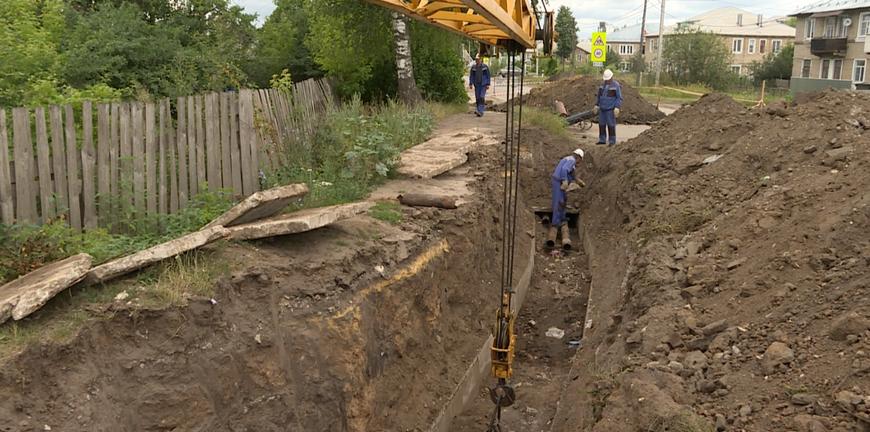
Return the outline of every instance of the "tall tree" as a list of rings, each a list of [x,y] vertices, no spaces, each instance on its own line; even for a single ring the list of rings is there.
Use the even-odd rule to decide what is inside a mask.
[[[258,30],[256,48],[252,60],[247,66],[246,71],[253,82],[260,87],[265,87],[269,85],[271,78],[287,69],[295,81],[300,81],[311,78],[320,77],[323,73],[315,62],[313,57],[305,42],[309,29],[308,19],[302,0],[276,0],[276,8],[267,18],[262,28]]]
[[[0,5],[0,69],[0,106],[22,105],[29,103],[31,94],[35,88],[41,87],[47,82],[54,82],[61,67],[61,58],[58,53],[64,22],[62,0],[1,0]]]
[[[678,30],[675,34],[669,35],[663,56],[666,69],[675,81],[680,84],[695,83],[705,84],[716,89],[722,89],[728,86],[732,79],[729,67],[731,56],[729,47],[722,43],[720,37],[712,33],[700,31],[696,29],[683,28]]]
[[[559,36],[556,53],[563,61],[570,58],[573,60],[573,55],[576,49],[577,43],[577,32],[578,30],[576,21],[570,9],[566,6],[561,6],[558,11],[556,16],[555,29]]]
[[[405,103],[411,105],[416,105],[422,101],[422,97],[415,81],[411,47],[411,41],[409,33],[409,27],[405,18],[397,12],[392,12],[392,21],[395,49],[395,58],[397,74],[398,94],[398,98]]]
[[[768,53],[762,62],[753,62],[750,66],[750,70],[756,83],[767,80],[776,79],[790,79],[792,74],[792,69],[794,57],[794,45],[788,44],[781,49],[778,53]]]

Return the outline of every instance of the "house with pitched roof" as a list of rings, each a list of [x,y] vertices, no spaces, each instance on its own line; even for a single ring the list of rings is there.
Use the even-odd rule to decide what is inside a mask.
[[[631,68],[632,59],[638,53],[642,51],[643,47],[641,35],[641,24],[636,24],[615,29],[608,32],[607,41],[609,47],[620,57],[619,70],[627,73]],[[647,23],[646,27],[648,35],[652,30],[658,28],[658,23]]]

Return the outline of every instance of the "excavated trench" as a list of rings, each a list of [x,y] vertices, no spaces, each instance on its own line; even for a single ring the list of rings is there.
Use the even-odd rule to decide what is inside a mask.
[[[404,209],[405,220],[397,227],[364,216],[311,233],[246,245],[230,245],[221,253],[249,264],[243,270],[219,282],[212,298],[193,298],[186,307],[152,310],[115,304],[68,342],[33,345],[7,361],[0,371],[0,431],[60,430],[70,431],[328,431],[484,430],[492,407],[483,390],[489,381],[486,347],[498,294],[500,227],[500,157],[494,148],[473,151],[464,174],[474,173],[476,199],[457,210]],[[511,431],[574,430],[554,427],[565,411],[562,393],[580,375],[575,362],[589,347],[590,332],[607,323],[601,313],[619,299],[598,290],[622,279],[628,258],[617,230],[589,232],[589,222],[621,221],[618,207],[602,196],[580,203],[583,209],[606,209],[599,214],[583,215],[572,233],[576,248],[568,254],[551,254],[541,248],[545,229],[529,210],[520,213],[516,272],[525,302],[517,322],[519,343],[514,382],[520,399],[503,416]],[[525,154],[521,203],[525,208],[547,205],[550,164],[574,145],[564,140],[555,142],[542,131],[530,131]],[[586,311],[591,289],[599,309]],[[545,336],[550,328],[565,332],[561,338]],[[588,167],[581,167],[581,177],[589,174]]]

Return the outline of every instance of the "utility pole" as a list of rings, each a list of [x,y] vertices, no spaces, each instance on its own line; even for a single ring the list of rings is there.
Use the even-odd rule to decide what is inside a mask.
[[[658,46],[657,52],[656,73],[656,77],[655,84],[657,88],[660,84],[660,79],[662,63],[662,59],[664,50],[664,28],[665,6],[665,0],[661,0],[661,7],[659,27]]]
[[[640,64],[636,65],[638,68],[638,73],[636,86],[639,87],[642,85],[642,75],[645,63],[645,29],[647,13],[647,6],[648,0],[644,0],[643,12],[642,19],[641,29],[640,44],[640,57],[641,61]]]

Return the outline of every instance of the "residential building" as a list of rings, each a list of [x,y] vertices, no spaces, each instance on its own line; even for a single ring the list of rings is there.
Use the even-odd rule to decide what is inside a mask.
[[[637,24],[624,27],[609,31],[607,37],[607,42],[610,49],[620,57],[619,70],[625,72],[630,70],[633,57],[642,50],[641,35],[641,24]],[[658,28],[658,23],[646,23],[647,35],[654,29]]]
[[[792,76],[792,88],[795,92],[816,90],[828,87],[862,89],[870,89],[870,80],[867,76],[868,60],[870,53],[870,0],[825,0],[808,6],[793,15],[797,20],[797,35]]]
[[[730,67],[733,72],[747,76],[750,72],[749,66],[755,61],[761,61],[770,53],[777,53],[786,45],[794,43],[796,30],[777,19],[765,19],[762,15],[734,7],[726,7],[713,10],[665,28],[665,39],[669,35],[685,29],[715,33],[732,54]],[[649,32],[646,41],[646,59],[649,64],[655,64],[658,46],[659,32],[657,27]]]
[[[591,41],[578,41],[577,48],[575,54],[578,64],[582,65],[587,63],[591,61]]]

